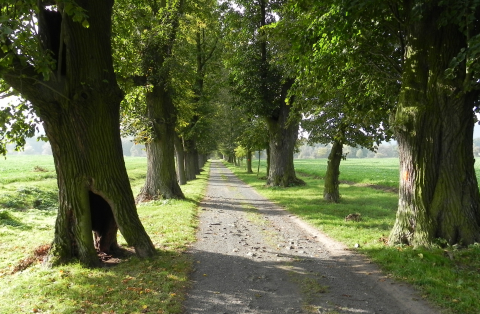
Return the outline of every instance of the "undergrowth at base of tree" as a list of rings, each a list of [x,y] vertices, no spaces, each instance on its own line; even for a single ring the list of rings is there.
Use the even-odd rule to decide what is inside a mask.
[[[347,180],[358,184],[340,184],[341,203],[330,203],[323,200],[323,178],[326,168],[327,159],[309,160],[295,160],[295,166],[308,176],[298,174],[306,183],[306,185],[281,189],[267,187],[264,181],[257,178],[265,175],[266,165],[262,165],[259,174],[247,174],[245,169],[225,163],[241,179],[255,188],[258,192],[301,218],[333,238],[344,243],[353,250],[357,250],[365,254],[376,263],[391,277],[411,284],[421,291],[422,296],[443,309],[443,313],[477,313],[480,306],[480,243],[463,248],[440,245],[434,249],[415,248],[404,246],[391,247],[386,245],[390,231],[394,224],[399,195],[388,190],[375,189],[368,186],[375,185],[398,187],[398,163],[394,170],[395,160],[389,159],[372,159],[369,166],[369,159],[351,160],[347,163],[342,161],[340,180]],[[361,214],[361,220],[357,221],[344,219],[348,214]],[[362,175],[357,174],[362,169]]]
[[[207,164],[204,171],[194,180],[181,187],[188,200],[165,200],[153,201],[138,205],[138,212],[141,220],[157,249],[159,254],[151,259],[140,259],[133,255],[120,258],[120,262],[112,266],[96,269],[86,269],[75,263],[53,268],[45,268],[37,257],[53,238],[53,232],[56,210],[40,210],[32,208],[17,209],[0,206],[0,295],[0,299],[9,301],[0,303],[0,313],[182,313],[182,304],[188,283],[188,274],[192,266],[189,255],[184,253],[187,246],[195,239],[197,204],[203,197],[206,188],[209,165]],[[39,181],[29,180],[13,180],[16,170],[20,178],[22,169],[33,169],[41,161],[42,168],[49,169],[53,168],[52,157],[30,156],[13,160],[7,159],[1,166],[11,172],[12,180],[3,181],[3,189],[17,191],[19,185],[26,186],[39,185]],[[138,193],[144,182],[146,167],[146,158],[126,158],[126,165],[134,193]],[[57,185],[54,177],[40,182],[40,189]],[[120,233],[117,240],[123,248],[127,245]],[[22,167],[15,164],[21,160]],[[41,159],[50,157],[50,161]]]

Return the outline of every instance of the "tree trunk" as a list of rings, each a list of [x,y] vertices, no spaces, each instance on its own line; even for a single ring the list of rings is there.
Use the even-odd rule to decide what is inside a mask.
[[[249,150],[248,149],[246,157],[247,159],[247,165],[246,163],[247,169],[247,173],[253,173],[252,166],[252,152],[253,151]]]
[[[194,149],[195,145],[194,141],[190,139],[191,140],[184,140],[184,146],[186,150],[185,153],[185,167],[186,177],[187,181],[194,180],[196,179],[196,161],[195,163],[196,156],[194,152]]]
[[[78,0],[77,3],[88,12],[90,28],[84,28],[81,23],[75,22],[68,15],[64,14],[61,27],[64,37],[60,36],[64,60],[57,60],[58,73],[52,73],[52,78],[41,82],[37,74],[29,65],[20,65],[21,75],[2,73],[5,80],[31,102],[37,115],[43,120],[45,132],[51,144],[56,169],[59,192],[59,206],[49,263],[54,264],[65,263],[77,257],[83,265],[92,266],[100,265],[95,246],[99,250],[108,251],[116,247],[116,232],[118,227],[128,244],[134,246],[138,256],[152,256],[156,250],[139,220],[123,158],[119,128],[119,109],[122,95],[115,78],[110,48],[112,1],[96,1]],[[52,32],[46,32],[40,25],[38,33],[53,37]],[[91,232],[95,231],[95,243]]]
[[[268,178],[268,175],[270,171],[271,159],[271,155],[270,148],[271,147],[267,146],[266,151],[266,174]]]
[[[332,202],[338,203],[340,198],[339,189],[339,177],[340,173],[339,169],[342,158],[343,150],[343,144],[341,141],[335,140],[332,147],[331,151],[328,157],[328,164],[324,182],[324,192],[323,194],[324,200]]]
[[[396,221],[389,239],[390,244],[404,243],[416,246],[428,246],[437,238],[445,239],[450,244],[459,243],[468,244],[480,241],[480,197],[474,168],[473,147],[473,132],[474,120],[473,109],[478,98],[478,93],[463,89],[470,78],[463,64],[456,78],[452,79],[446,77],[445,72],[451,60],[462,48],[467,46],[464,36],[458,31],[458,26],[449,24],[439,27],[443,8],[438,7],[433,2],[425,6],[422,19],[414,21],[408,29],[406,60],[404,66],[403,83],[396,116],[396,136],[399,145],[400,159],[400,179],[399,202]]]
[[[180,185],[185,185],[187,182],[185,171],[185,154],[183,146],[182,139],[175,132],[174,138],[174,142],[176,157],[176,165],[177,165],[176,169],[178,181]]]
[[[154,86],[152,91],[148,92],[146,96],[148,118],[152,123],[153,138],[150,142],[145,144],[147,159],[147,174],[145,183],[136,199],[137,203],[160,198],[167,199],[184,199],[184,195],[177,181],[175,166],[174,149],[174,144],[176,117],[175,109],[168,90],[164,83]]]
[[[257,177],[259,174],[260,165],[261,157],[261,151],[258,151],[258,160],[257,173]]]
[[[298,136],[299,122],[289,121],[290,107],[284,102],[280,105],[279,116],[275,119],[271,117],[267,119],[269,134],[270,163],[267,181],[267,185],[272,186],[279,186],[286,187],[299,184],[304,184],[304,182],[296,177],[293,159],[295,144]]]
[[[198,150],[195,147],[193,152],[194,158],[194,162],[195,174],[198,175],[200,174],[199,156]]]

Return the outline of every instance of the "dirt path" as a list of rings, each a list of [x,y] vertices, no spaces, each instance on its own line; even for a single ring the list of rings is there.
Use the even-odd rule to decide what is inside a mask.
[[[363,257],[349,251],[341,244],[337,243],[265,199],[231,173],[221,162],[212,162],[209,184],[206,196],[201,205],[200,224],[197,236],[198,240],[190,250],[195,262],[195,269],[191,276],[193,286],[184,305],[186,313],[229,313],[384,313],[393,314],[400,313],[417,314],[439,313],[439,311],[429,307],[415,291],[403,284],[396,283],[382,275],[377,268]]]

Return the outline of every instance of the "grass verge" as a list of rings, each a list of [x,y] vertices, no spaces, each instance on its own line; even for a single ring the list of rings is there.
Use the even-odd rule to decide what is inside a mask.
[[[406,246],[389,247],[384,244],[394,223],[398,200],[398,194],[387,191],[374,189],[368,185],[380,185],[390,187],[398,187],[398,160],[396,167],[394,159],[360,159],[342,163],[340,179],[358,184],[340,184],[341,202],[336,204],[323,201],[323,178],[326,168],[326,160],[295,160],[295,168],[309,175],[299,177],[308,183],[304,186],[284,188],[269,188],[265,186],[265,181],[258,179],[266,175],[263,163],[259,174],[247,174],[244,169],[227,164],[230,169],[242,180],[255,188],[259,193],[273,201],[335,239],[354,249],[356,243],[360,246],[357,250],[365,254],[391,276],[399,280],[412,284],[421,291],[422,296],[443,309],[447,313],[478,313],[480,306],[480,244],[461,249],[453,247],[430,249],[416,249]],[[345,216],[352,213],[360,213],[362,218],[359,222],[345,221]]]
[[[139,259],[134,256],[124,259],[117,266],[97,269],[86,269],[75,263],[50,269],[36,263],[22,271],[12,274],[12,270],[23,259],[31,255],[34,250],[42,245],[50,243],[53,238],[53,227],[56,215],[56,209],[40,210],[34,207],[28,201],[20,207],[6,207],[0,202],[0,273],[0,299],[9,301],[0,303],[0,313],[163,313],[181,313],[185,289],[188,285],[188,274],[191,269],[191,260],[184,252],[188,244],[195,240],[196,216],[198,203],[203,197],[207,182],[209,163],[203,173],[182,188],[188,200],[154,201],[138,206],[138,213],[145,228],[160,253],[152,259]],[[42,161],[41,168],[54,170],[52,157],[37,156],[14,156],[15,160],[3,161],[0,167],[9,173],[9,179],[0,180],[3,190],[8,192],[11,198],[15,198],[19,186],[34,187],[42,192],[54,188],[56,184],[54,175],[37,181],[28,179],[35,166],[39,164],[39,157]],[[134,193],[138,193],[143,183],[146,170],[146,160],[142,158],[126,158],[126,165]],[[118,241],[120,245],[126,246],[125,240],[119,235]],[[28,175],[22,177],[21,171]]]

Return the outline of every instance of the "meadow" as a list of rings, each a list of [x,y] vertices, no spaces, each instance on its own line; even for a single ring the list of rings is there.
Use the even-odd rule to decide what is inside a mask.
[[[340,187],[341,201],[337,204],[323,201],[323,177],[326,171],[327,159],[295,160],[295,168],[298,176],[306,182],[305,186],[282,188],[270,188],[265,186],[265,180],[261,179],[266,175],[266,165],[262,161],[259,173],[247,174],[244,167],[237,167],[227,164],[241,179],[255,188],[258,192],[286,209],[335,239],[344,243],[352,250],[357,250],[379,265],[389,276],[401,281],[410,283],[421,292],[422,296],[443,309],[443,313],[479,313],[480,303],[480,244],[463,247],[445,245],[440,238],[433,249],[415,248],[402,245],[392,247],[387,245],[389,233],[394,224],[398,200],[399,167],[397,158],[375,158],[353,159],[342,161],[340,168]],[[362,219],[358,222],[345,221],[345,217],[352,213],[359,213]],[[480,168],[477,164],[476,171],[478,176]],[[258,170],[256,161],[253,169]]]
[[[190,259],[184,253],[188,244],[195,240],[196,214],[198,203],[203,197],[207,181],[208,163],[203,173],[182,188],[188,200],[160,200],[147,203],[138,206],[139,215],[159,254],[151,259],[139,259],[134,256],[124,258],[117,266],[94,269],[83,268],[77,263],[51,268],[44,267],[34,259],[34,253],[41,250],[52,241],[57,207],[57,186],[52,156],[12,156],[0,162],[0,299],[9,301],[0,303],[0,314],[19,313],[180,313],[185,289],[188,285],[188,274],[192,267]],[[144,182],[146,170],[146,158],[126,157],[126,164],[133,191],[137,194]],[[118,241],[120,245],[126,246],[125,240],[119,234]]]

